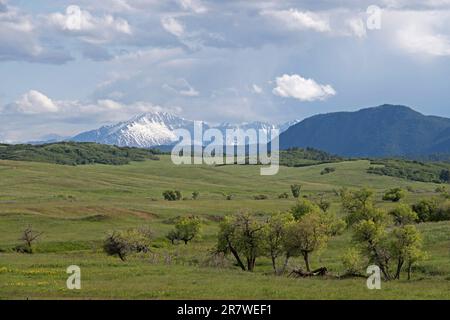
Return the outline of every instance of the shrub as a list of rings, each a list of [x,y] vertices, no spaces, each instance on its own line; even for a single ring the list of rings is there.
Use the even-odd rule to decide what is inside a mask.
[[[413,211],[417,213],[418,217],[418,221],[421,222],[431,221],[431,217],[434,216],[437,211],[439,207],[439,205],[436,199],[423,199],[417,203],[412,206]]]
[[[170,201],[175,201],[180,200],[182,199],[182,195],[180,191],[176,190],[168,190],[164,191],[162,195],[163,195],[164,199]]]
[[[316,213],[320,211],[320,209],[317,205],[310,201],[305,199],[300,199],[294,207],[292,207],[290,211],[293,216],[296,220],[298,220],[303,216],[309,213],[316,212]]]
[[[14,250],[17,252],[22,253],[27,253],[32,254],[34,250],[34,246],[38,239],[42,236],[42,232],[37,232],[30,226],[24,230],[20,239],[23,243],[22,245],[16,246]]]
[[[115,231],[108,235],[104,242],[103,247],[104,251],[109,255],[114,256],[118,256],[122,261],[126,260],[127,255],[134,252],[138,253],[141,252],[148,252],[149,250],[150,242],[153,236],[152,230],[143,228],[141,229],[131,229],[124,231]]]
[[[336,170],[335,168],[331,167],[327,167],[323,169],[320,173],[322,175],[323,175],[335,172]]]
[[[404,225],[411,224],[418,220],[418,217],[417,213],[412,210],[410,206],[402,204],[397,207],[388,213],[393,217],[395,225]]]
[[[269,198],[265,195],[257,195],[253,197],[255,201],[256,200],[265,200]]]
[[[360,251],[355,248],[351,248],[346,251],[346,252],[341,258],[341,262],[342,262],[345,272],[346,275],[356,276],[361,274],[361,271],[363,267],[362,257]]]
[[[400,188],[395,188],[389,190],[384,194],[383,199],[385,201],[399,202],[399,201],[406,196],[405,191]]]
[[[198,191],[194,191],[192,194],[192,198],[193,200],[197,200],[199,197],[200,193]]]
[[[294,198],[299,198],[301,189],[301,185],[296,184],[292,184],[294,185],[291,185],[291,191]]]
[[[282,193],[277,197],[280,199],[287,199],[289,198],[289,194],[286,192]]]

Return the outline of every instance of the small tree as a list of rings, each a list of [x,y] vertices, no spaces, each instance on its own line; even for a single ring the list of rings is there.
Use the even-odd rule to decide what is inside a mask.
[[[278,213],[269,217],[265,225],[265,242],[266,250],[268,255],[271,259],[273,269],[275,274],[281,274],[285,271],[289,259],[289,255],[285,255],[285,261],[281,270],[278,269],[277,264],[277,259],[285,253],[284,240],[288,226],[294,221],[293,216],[289,213]]]
[[[114,256],[118,256],[122,261],[126,261],[126,257],[131,253],[148,252],[149,250],[150,243],[153,237],[153,233],[150,229],[144,228],[137,229],[129,229],[125,231],[115,231],[109,234],[105,240],[103,246],[104,251],[109,255]]]
[[[25,253],[33,253],[34,249],[34,245],[37,240],[41,237],[43,233],[41,232],[37,232],[33,230],[31,226],[29,226],[23,231],[22,235],[19,240],[23,241],[24,242],[23,247],[18,248],[18,251],[21,251]]]
[[[411,276],[411,272],[413,264],[425,257],[425,253],[421,250],[422,246],[422,239],[420,234],[417,230],[414,225],[405,225],[407,226],[398,227],[393,230],[392,233],[391,247],[393,258],[395,258],[397,262],[397,266],[394,278],[399,280],[400,278],[401,271],[405,263],[407,267],[408,277],[408,281]]]
[[[406,196],[406,194],[404,190],[400,188],[394,188],[389,190],[384,194],[383,199],[384,201],[399,202],[400,200]]]
[[[246,212],[242,212],[235,215],[225,217],[224,221],[221,223],[218,238],[218,251],[226,254],[231,253],[235,258],[237,263],[242,270],[252,272],[254,269],[256,264],[256,260],[264,251],[264,224],[260,222],[253,216]],[[245,258],[246,264],[244,264],[244,259]]]
[[[167,237],[173,244],[176,241],[183,241],[187,245],[189,241],[193,240],[195,237],[199,236],[201,229],[201,223],[199,218],[193,216],[189,217],[183,217],[178,220],[175,226],[176,228],[168,233]]]
[[[410,206],[403,204],[401,204],[391,211],[389,213],[393,218],[396,225],[400,226],[414,223],[418,218],[417,213],[416,213],[412,210]]]
[[[424,199],[420,201],[412,206],[413,211],[417,213],[418,219],[421,223],[422,222],[430,221],[431,217],[439,210],[439,204],[437,200],[432,198],[430,199]]]
[[[291,185],[291,191],[294,198],[299,198],[301,190],[301,185],[296,184],[292,184],[294,185]]]
[[[290,225],[287,231],[285,239],[285,248],[289,255],[292,256],[301,255],[304,260],[306,269],[309,273],[311,271],[310,264],[310,256],[312,252],[320,250],[327,244],[330,234],[330,226],[327,225],[322,218],[320,213],[312,212],[303,216],[296,222]]]
[[[198,191],[194,191],[192,194],[192,198],[193,200],[197,200],[199,197],[200,193]]]
[[[341,261],[344,267],[345,273],[345,275],[353,276],[357,276],[361,275],[361,271],[363,267],[363,264],[361,254],[358,249],[354,248],[351,248],[346,251],[346,253],[341,257]]]
[[[345,211],[351,215],[355,213],[364,211],[373,207],[373,191],[366,188],[360,190],[354,191],[350,191],[344,188],[339,192],[341,199],[342,207]]]
[[[319,201],[317,203],[318,207],[324,212],[327,212],[329,209],[331,205],[332,204],[328,201],[324,199],[324,195],[322,194],[321,193]]]

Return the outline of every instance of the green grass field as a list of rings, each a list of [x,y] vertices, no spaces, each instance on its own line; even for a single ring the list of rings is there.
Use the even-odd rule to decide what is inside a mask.
[[[302,194],[312,198],[322,193],[333,203],[330,209],[340,215],[340,205],[334,191],[344,187],[354,188],[369,187],[375,191],[378,205],[387,208],[393,205],[380,200],[385,189],[397,187],[412,188],[403,202],[409,203],[435,195],[436,184],[409,181],[391,177],[368,174],[369,161],[350,161],[331,164],[337,171],[324,175],[319,174],[328,164],[295,168],[281,167],[279,174],[274,176],[259,176],[259,166],[174,166],[168,156],[162,156],[160,161],[135,162],[121,166],[96,165],[66,166],[42,163],[0,161],[0,299],[80,299],[123,299],[346,299],[450,299],[450,222],[426,223],[418,225],[423,234],[429,258],[416,267],[411,281],[402,280],[382,283],[382,290],[368,290],[364,279],[296,279],[272,276],[269,258],[259,258],[255,273],[241,272],[229,262],[212,263],[208,254],[215,244],[218,227],[218,217],[245,209],[254,212],[275,212],[289,209],[296,202],[292,199],[278,199],[279,193],[290,192],[290,185],[296,183],[303,185]],[[117,258],[106,256],[102,250],[102,241],[109,231],[124,229],[148,225],[156,234],[151,253],[134,255],[124,262]],[[164,236],[173,226],[173,218],[192,214],[200,216],[203,221],[202,237],[188,244],[173,246]],[[343,273],[340,257],[351,244],[350,231],[332,239],[326,249],[312,256],[312,266],[326,266],[332,274]],[[44,233],[32,255],[15,253],[10,249],[20,243],[18,239],[25,228],[30,225],[35,229]],[[68,290],[66,286],[66,267],[74,264],[80,266],[82,271],[82,290]],[[178,189],[188,198],[194,190],[200,192],[200,200],[164,201],[161,195],[165,189]],[[267,194],[268,200],[253,200],[254,195]],[[234,199],[228,202],[222,194],[234,194]],[[302,263],[294,258],[291,267]]]

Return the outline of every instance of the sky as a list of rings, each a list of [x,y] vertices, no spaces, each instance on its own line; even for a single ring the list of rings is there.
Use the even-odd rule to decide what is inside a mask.
[[[386,103],[407,105],[424,114],[450,117],[450,0],[344,0],[266,1],[238,0],[234,1],[204,0],[57,0],[0,0],[0,142],[20,142],[44,139],[54,135],[69,136],[104,125],[126,120],[137,114],[154,111],[168,111],[188,119],[208,121],[212,123],[262,121],[278,123],[305,118],[315,114],[339,111],[351,111]]]

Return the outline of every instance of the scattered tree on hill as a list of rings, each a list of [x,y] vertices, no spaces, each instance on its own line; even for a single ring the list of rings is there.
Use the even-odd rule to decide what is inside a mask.
[[[384,193],[383,200],[386,201],[398,202],[403,198],[407,195],[406,194],[405,191],[400,188],[396,188],[388,190],[385,194]]]
[[[199,197],[200,193],[198,191],[194,191],[192,194],[192,198],[193,200],[197,200]]]
[[[103,248],[105,252],[109,255],[114,256],[118,256],[122,261],[126,261],[126,257],[131,253],[148,252],[149,250],[150,243],[153,237],[153,232],[149,229],[142,228],[140,229],[131,229],[124,231],[115,231],[109,234],[105,240],[103,244]]]
[[[389,212],[389,214],[393,217],[395,225],[400,226],[415,223],[418,219],[417,213],[416,213],[412,210],[410,206],[403,204],[401,204],[394,209]]]
[[[303,216],[309,213],[314,212],[319,212],[320,208],[314,203],[309,200],[305,199],[300,199],[296,204],[295,206],[290,209],[290,211],[293,216],[296,220],[298,220]]]
[[[331,167],[327,167],[323,169],[320,173],[322,175],[324,175],[335,172],[336,170],[335,168]]]
[[[288,213],[277,213],[270,216],[267,221],[265,225],[265,242],[266,250],[268,254],[271,259],[273,269],[275,274],[284,274],[289,258],[285,250],[284,241],[288,227],[294,220],[292,214]],[[284,263],[281,269],[278,268],[277,263],[277,259],[283,255],[285,255]]]
[[[176,241],[183,241],[185,245],[190,241],[199,236],[201,229],[201,223],[200,219],[194,216],[188,217],[183,217],[179,219],[175,225],[175,229],[168,233],[167,237],[173,244]]]
[[[224,221],[221,223],[218,238],[218,251],[227,254],[231,253],[234,257],[239,267],[243,270],[252,272],[255,266],[257,257],[261,256],[264,251],[264,225],[253,216],[248,213],[242,212],[235,215],[225,217]]]
[[[294,198],[299,198],[301,190],[301,185],[296,184],[292,184],[294,185],[291,185],[291,191]]]
[[[23,245],[16,247],[16,251],[24,253],[27,253],[32,254],[34,251],[34,245],[42,235],[44,233],[33,230],[31,226],[29,226],[23,231],[22,235],[19,240],[23,241]]]

